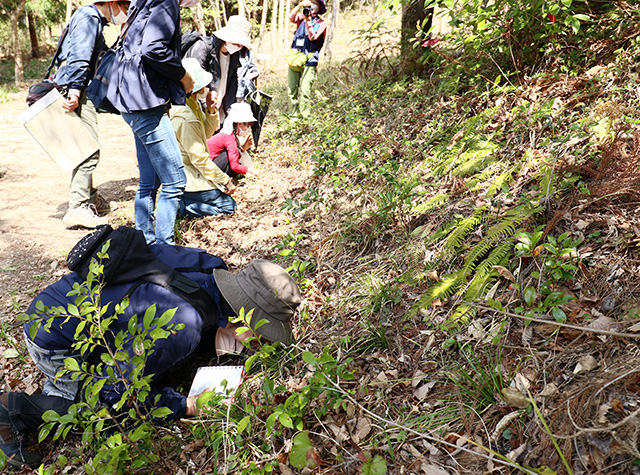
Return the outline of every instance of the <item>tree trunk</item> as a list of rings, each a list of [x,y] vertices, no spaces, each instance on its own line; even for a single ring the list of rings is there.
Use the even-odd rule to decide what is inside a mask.
[[[200,2],[198,2],[193,11],[193,17],[195,26],[197,31],[202,35],[206,35],[205,27],[204,22],[204,15],[203,8]]]
[[[289,3],[287,2],[290,0],[280,0],[279,7],[279,28],[280,32],[279,45],[279,51],[284,51],[284,46],[286,39],[286,35],[285,2]]]
[[[332,16],[329,30],[327,33],[327,37],[324,49],[326,58],[329,63],[332,58],[332,51],[331,47],[335,31],[336,31],[338,20],[340,12],[340,0],[333,0]]]
[[[74,2],[74,0],[67,0],[66,5],[65,25],[69,23],[71,17],[73,12]]]
[[[269,0],[261,0],[263,1],[261,21],[260,26],[259,39],[257,51],[261,53],[262,47],[262,43],[265,32],[268,10]]]
[[[413,0],[410,4],[404,5],[402,10],[401,31],[401,53],[404,58],[412,62],[415,60],[416,54],[412,40],[419,34],[421,38],[425,37],[431,26],[433,18],[433,7],[426,8],[424,0]]]
[[[228,19],[227,16],[225,2],[226,1],[222,0],[220,2],[222,10],[222,17],[224,21],[224,25],[226,25]]]
[[[221,13],[220,0],[214,0],[214,5],[213,5],[215,10],[214,21],[214,29],[218,31],[221,27],[221,23],[220,19]]]
[[[15,86],[20,86],[24,80],[24,73],[23,56],[20,42],[19,31],[19,21],[26,4],[26,0],[20,0],[15,10],[10,12],[10,18],[12,34],[14,54],[15,61],[14,68]]]
[[[31,57],[35,59],[40,57],[39,52],[38,36],[37,35],[35,16],[30,10],[27,15],[28,22],[28,26],[31,48]]]
[[[272,18],[271,25],[271,35],[272,57],[273,62],[277,56],[277,49],[278,51],[277,45],[279,36],[278,27],[278,0],[273,0]]]
[[[237,1],[238,5],[238,15],[242,17],[246,18],[246,6],[244,0],[239,0]]]

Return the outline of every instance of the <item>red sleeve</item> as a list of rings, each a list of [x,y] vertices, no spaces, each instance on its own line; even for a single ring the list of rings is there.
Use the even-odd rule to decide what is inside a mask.
[[[222,132],[219,132],[207,140],[207,144],[209,149],[211,160],[215,159],[221,153],[226,150],[228,154],[230,168],[235,172],[241,174],[246,174],[248,171],[248,167],[240,164],[239,162],[240,156],[236,140],[234,135],[230,135]]]
[[[242,174],[246,174],[248,170],[248,166],[244,166],[239,163],[240,156],[236,140],[234,135],[223,134],[228,137],[227,142],[227,152],[228,152],[230,168],[237,173]]]

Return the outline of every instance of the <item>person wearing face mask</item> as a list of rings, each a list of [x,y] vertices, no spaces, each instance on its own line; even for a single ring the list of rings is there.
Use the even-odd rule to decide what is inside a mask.
[[[311,111],[311,91],[317,76],[317,67],[319,59],[319,53],[325,41],[326,23],[318,16],[326,12],[324,0],[304,0],[290,12],[290,21],[296,24],[296,30],[291,47],[306,54],[308,59],[302,71],[295,71],[291,68],[288,69],[288,92],[290,107],[290,117],[294,120],[309,118]]]
[[[222,130],[217,133],[207,140],[210,157],[217,166],[229,176],[234,178],[240,175],[247,175],[258,176],[258,171],[253,165],[248,150],[253,144],[251,129],[253,124],[256,120],[249,105],[245,103],[235,103],[230,108]]]
[[[269,261],[257,259],[235,273],[229,271],[223,260],[200,249],[172,245],[156,244],[148,247],[165,264],[180,271],[202,289],[209,297],[207,307],[200,311],[176,293],[150,282],[135,282],[103,285],[100,292],[105,318],[116,317],[110,328],[114,333],[132,331],[130,323],[135,315],[143,316],[151,305],[155,305],[157,316],[171,311],[172,317],[168,324],[180,324],[182,328],[156,340],[145,364],[144,375],[151,376],[148,398],[140,403],[148,410],[158,407],[167,407],[171,412],[166,419],[173,420],[197,415],[196,397],[187,397],[173,389],[169,376],[174,370],[183,376],[188,363],[198,356],[206,356],[212,363],[218,355],[243,352],[242,341],[253,335],[260,341],[279,342],[288,345],[294,342],[291,320],[301,301],[301,292],[294,279],[281,267]],[[46,308],[67,308],[77,302],[73,291],[84,279],[73,271],[46,288],[34,299],[26,312],[36,318],[24,324],[24,336],[28,350],[35,364],[47,376],[41,394],[33,395],[15,391],[0,393],[0,448],[5,454],[7,462],[13,468],[37,467],[41,460],[40,455],[23,447],[22,438],[37,431],[43,421],[42,416],[47,410],[54,410],[60,415],[65,414],[74,401],[82,398],[81,381],[57,373],[64,365],[64,358],[74,358],[81,366],[88,357],[72,349],[81,318],[55,316],[48,329],[39,318],[47,320]],[[103,403],[111,408],[119,401],[124,389],[122,385],[106,383],[98,394]],[[243,312],[248,320],[244,325],[252,330],[239,335],[236,331],[240,325],[229,321]],[[127,340],[118,345],[110,339],[113,351],[124,350],[134,355],[134,342]],[[131,373],[131,361],[126,359],[118,362],[120,373],[127,378]],[[122,314],[114,315],[115,305],[128,295],[128,303]],[[142,329],[144,321],[138,317],[138,330]],[[82,326],[82,335],[90,331]]]
[[[54,81],[66,90],[66,96],[62,106],[65,112],[78,114],[83,123],[96,139],[98,138],[98,122],[96,108],[86,97],[85,90],[94,74],[97,59],[100,53],[107,49],[102,28],[108,23],[118,25],[124,22],[127,16],[129,1],[113,0],[95,0],[77,10],[71,18],[61,37],[60,51],[55,64],[57,68]],[[102,199],[93,185],[93,173],[99,161],[100,155],[99,149],[73,170],[71,176],[68,210],[62,220],[67,226],[81,226],[90,229],[108,222],[107,218],[98,215],[110,211],[109,203]]]
[[[130,9],[135,12],[123,42],[114,59],[107,95],[108,99],[132,130],[135,139],[137,160],[140,176],[134,203],[135,227],[142,231],[148,243],[165,243],[170,244],[174,242],[174,227],[181,197],[186,186],[186,178],[179,145],[169,119],[168,110],[172,105],[184,105],[188,94],[193,90],[193,79],[181,64],[180,51],[180,8],[193,4],[191,0],[132,0]]]
[[[171,123],[179,144],[187,180],[185,191],[180,200],[180,216],[189,218],[233,213],[236,207],[236,201],[229,195],[234,192],[235,187],[229,176],[224,173],[210,160],[206,140],[218,127],[219,121],[216,104],[217,97],[215,92],[210,90],[207,85],[212,81],[212,75],[203,69],[195,58],[186,58],[182,60],[183,67],[194,79],[194,92],[187,98],[185,106],[174,106],[171,115]]]
[[[243,17],[238,15],[229,16],[226,26],[214,32],[212,36],[208,37],[203,36],[196,32],[185,33],[182,40],[182,53],[184,58],[196,58],[204,69],[212,74],[213,78],[209,87],[217,93],[220,118],[220,123],[224,123],[227,112],[232,104],[243,101],[248,94],[256,89],[255,83],[259,73],[253,58],[250,39],[251,25],[249,21]]]

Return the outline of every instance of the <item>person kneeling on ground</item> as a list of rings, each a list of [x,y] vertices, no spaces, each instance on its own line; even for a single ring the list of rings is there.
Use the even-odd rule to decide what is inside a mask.
[[[199,217],[233,213],[237,205],[235,201],[230,195],[235,190],[235,186],[228,175],[224,173],[210,160],[206,140],[218,128],[219,120],[216,105],[216,93],[209,90],[207,86],[211,81],[212,75],[203,69],[195,58],[186,58],[182,60],[183,68],[194,78],[194,92],[188,97],[184,106],[177,106],[172,109],[170,118],[180,149],[187,179],[186,189],[180,201],[180,216],[185,217]]]
[[[114,306],[128,294],[130,303],[109,328],[116,335],[120,330],[129,331],[128,325],[134,315],[143,316],[152,303],[156,305],[156,315],[176,309],[168,325],[181,323],[185,328],[170,332],[166,339],[155,339],[154,351],[148,354],[144,374],[152,375],[151,388],[147,401],[153,401],[160,395],[154,407],[168,407],[171,411],[168,420],[197,416],[196,400],[198,396],[186,397],[170,387],[157,387],[161,377],[180,363],[184,364],[198,346],[218,355],[243,349],[239,342],[251,335],[236,334],[240,324],[231,323],[228,318],[253,311],[248,327],[263,341],[294,343],[291,319],[301,300],[300,288],[283,268],[266,260],[254,260],[245,268],[235,274],[228,271],[222,260],[199,249],[157,243],[149,248],[166,264],[173,268],[188,267],[183,274],[196,282],[212,299],[206,318],[189,302],[166,288],[149,282],[135,282],[103,286],[101,293],[102,308],[108,307],[103,319],[114,315]],[[80,366],[94,356],[80,355],[73,347],[80,318],[69,318],[65,315],[52,317],[46,313],[46,309],[77,304],[73,288],[83,283],[83,278],[74,272],[67,275],[41,292],[28,308],[28,315],[35,314],[35,319],[23,325],[28,350],[35,364],[47,377],[42,394],[30,395],[18,391],[0,394],[0,446],[9,465],[16,468],[24,466],[37,467],[41,462],[40,454],[22,448],[21,437],[38,431],[44,413],[51,409],[62,415],[82,397],[81,382],[65,374],[55,377],[65,366],[64,359],[75,358]],[[101,401],[111,407],[120,400],[124,390],[121,383],[117,385],[104,384],[100,392]],[[135,350],[133,341],[125,342],[120,349],[111,341],[112,351],[125,350],[132,358],[117,363],[119,372],[129,379]],[[53,322],[47,330],[37,322],[53,317]],[[143,318],[138,318],[138,330],[144,326]],[[199,269],[212,269],[211,273],[195,271]],[[82,334],[89,334],[83,326]]]
[[[247,150],[253,145],[252,126],[256,121],[249,103],[234,103],[230,108],[222,130],[207,140],[207,144],[211,158],[218,167],[228,175],[233,178],[239,175],[249,174],[258,177],[258,173],[253,165],[251,157]]]

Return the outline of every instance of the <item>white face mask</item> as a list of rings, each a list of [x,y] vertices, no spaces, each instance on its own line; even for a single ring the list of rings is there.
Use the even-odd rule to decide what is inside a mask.
[[[232,43],[226,42],[225,41],[225,46],[229,54],[233,54],[241,50],[242,48],[243,47]]]
[[[199,3],[200,0],[180,0],[179,6],[182,8],[190,8],[194,6]]]
[[[210,88],[206,87],[199,92],[194,95],[195,99],[199,101],[203,101],[205,100],[208,93],[209,93],[209,89]]]
[[[122,24],[126,21],[127,15],[122,9],[119,9],[119,10],[118,14],[114,15],[113,14],[113,10],[111,6],[110,7],[111,17],[110,22],[115,25],[117,26]]]

